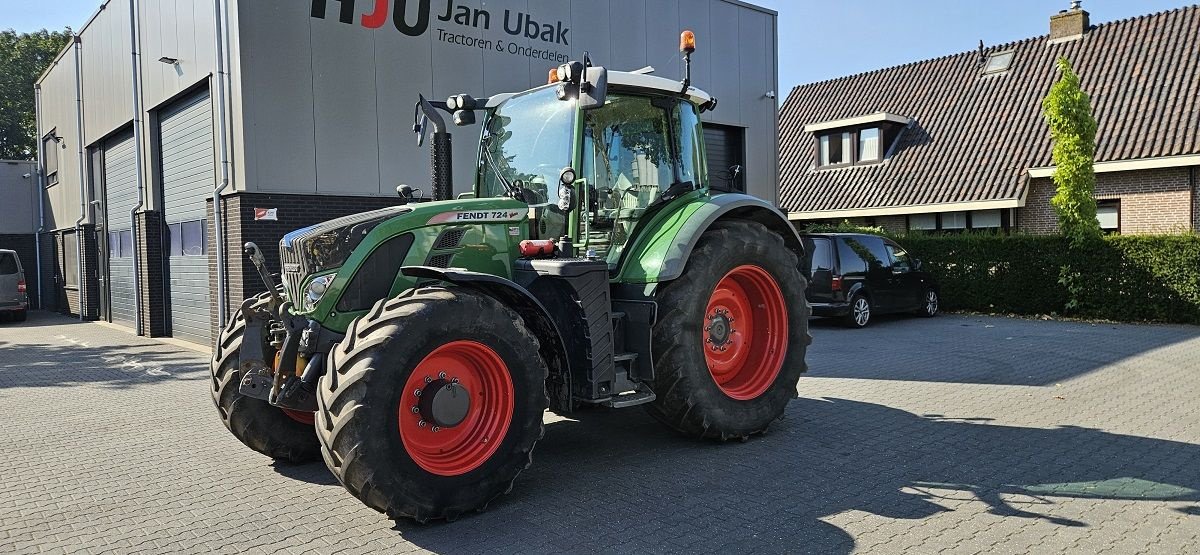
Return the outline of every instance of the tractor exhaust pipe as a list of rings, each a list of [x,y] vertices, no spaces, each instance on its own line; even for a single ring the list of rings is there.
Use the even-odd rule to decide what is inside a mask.
[[[451,135],[447,130],[445,122],[438,110],[447,110],[445,102],[430,101],[420,94],[416,107],[414,129],[418,137],[418,146],[423,145],[425,134],[431,123],[433,127],[433,134],[431,148],[431,172],[433,200],[437,201],[450,199],[452,195],[453,180],[452,175],[453,166],[452,159],[452,140]]]

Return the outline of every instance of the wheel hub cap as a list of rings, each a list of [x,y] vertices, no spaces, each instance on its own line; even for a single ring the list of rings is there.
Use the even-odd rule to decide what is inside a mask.
[[[418,412],[424,420],[436,426],[447,428],[458,426],[466,417],[470,408],[470,396],[468,391],[460,385],[456,377],[451,380],[442,379],[432,380],[422,391],[418,405]]]
[[[727,310],[718,308],[711,314],[707,317],[708,323],[705,329],[708,333],[707,341],[713,350],[726,350],[726,345],[730,339],[731,334],[735,332],[731,325],[733,320],[729,315]]]

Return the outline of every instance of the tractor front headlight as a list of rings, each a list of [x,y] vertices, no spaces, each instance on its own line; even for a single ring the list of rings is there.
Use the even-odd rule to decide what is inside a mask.
[[[334,274],[328,274],[319,276],[310,281],[305,290],[304,299],[304,304],[305,310],[312,310],[319,302],[327,290],[334,277]]]

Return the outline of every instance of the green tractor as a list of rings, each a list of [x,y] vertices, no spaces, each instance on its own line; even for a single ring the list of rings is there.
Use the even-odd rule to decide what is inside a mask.
[[[624,408],[642,405],[655,419],[688,436],[726,441],[763,433],[795,396],[809,340],[801,241],[784,216],[770,204],[748,195],[710,192],[709,183],[721,178],[706,167],[700,112],[713,109],[717,100],[690,85],[690,70],[682,83],[640,72],[617,72],[593,65],[586,57],[551,71],[550,85],[481,99],[459,94],[442,103],[421,99],[415,110],[419,138],[432,126],[433,202],[420,202],[403,186],[400,206],[340,218],[287,234],[279,245],[283,283],[276,286],[256,245],[245,246],[269,292],[245,300],[222,331],[211,363],[213,399],[227,428],[248,447],[276,459],[299,462],[323,457],[331,472],[356,498],[393,518],[454,519],[508,491],[542,436],[544,411],[567,414],[594,407]],[[451,200],[450,135],[441,112],[462,126],[483,118],[474,191]],[[685,31],[683,49],[688,68],[695,40]]]

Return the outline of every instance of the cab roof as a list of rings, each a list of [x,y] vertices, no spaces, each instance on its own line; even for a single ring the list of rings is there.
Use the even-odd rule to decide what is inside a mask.
[[[690,85],[685,92],[680,81],[657,76],[644,72],[629,72],[609,70],[607,79],[610,86],[614,86],[659,92],[663,92],[686,95],[695,105],[702,105],[714,100],[710,94]]]

